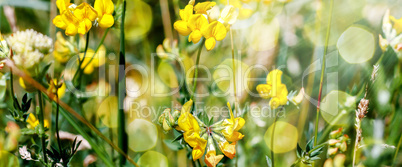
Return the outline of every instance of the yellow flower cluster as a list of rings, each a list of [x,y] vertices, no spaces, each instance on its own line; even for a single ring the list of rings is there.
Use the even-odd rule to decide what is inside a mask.
[[[281,82],[282,71],[281,71],[277,69],[272,71],[268,74],[268,75],[266,80],[267,84],[261,84],[257,86],[257,90],[261,97],[266,99],[271,98],[269,104],[273,110],[277,108],[281,105],[285,105],[287,102],[288,91],[286,87],[286,85]]]
[[[178,126],[175,126],[176,130],[183,132],[183,137],[186,143],[188,143],[193,149],[192,154],[193,160],[200,159],[204,154],[206,148],[205,160],[204,158],[205,163],[209,166],[216,166],[223,157],[223,155],[216,155],[215,141],[223,154],[231,159],[235,158],[236,151],[235,146],[237,141],[243,138],[245,136],[238,131],[245,125],[245,120],[240,117],[234,118],[233,112],[231,111],[229,103],[230,118],[219,121],[210,126],[208,126],[196,117],[191,114],[190,111],[193,104],[192,99],[184,104],[182,108],[181,113],[178,119]]]
[[[30,113],[26,122],[28,123],[28,126],[27,127],[31,129],[35,129],[35,127],[39,125],[39,121],[31,112],[31,115]],[[44,122],[44,127],[49,127],[49,121],[45,119]]]
[[[233,6],[228,6],[224,9],[220,15],[220,18],[215,15],[220,12],[218,8],[218,12],[214,12],[213,7],[217,4],[214,2],[205,2],[197,3],[194,7],[194,1],[190,1],[188,5],[183,9],[181,9],[179,13],[181,20],[179,20],[174,23],[174,27],[181,35],[185,36],[189,35],[188,40],[189,42],[198,43],[203,36],[206,39],[205,46],[208,51],[212,50],[215,46],[217,41],[221,41],[226,37],[228,25],[233,24],[237,16],[237,12]],[[227,22],[230,20],[232,22]]]
[[[95,0],[94,8],[90,5],[88,3],[84,2],[77,6],[71,3],[70,4],[70,0],[57,0],[56,3],[60,13],[61,14],[56,16],[53,20],[53,24],[57,27],[65,30],[65,34],[69,36],[73,36],[78,33],[83,35],[87,33],[91,28],[95,20],[101,28],[108,28],[114,25],[114,19],[112,15],[114,10],[114,3],[110,0]]]

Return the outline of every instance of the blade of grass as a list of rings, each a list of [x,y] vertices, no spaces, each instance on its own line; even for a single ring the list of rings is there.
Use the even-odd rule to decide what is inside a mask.
[[[125,123],[124,102],[126,90],[125,79],[125,41],[124,24],[125,18],[126,4],[126,0],[123,0],[123,10],[121,19],[120,32],[120,53],[119,57],[118,78],[118,89],[117,87],[118,93],[118,123],[119,121],[118,128],[118,144],[120,148],[126,154],[127,154],[128,148],[128,139],[127,134],[125,130]],[[124,166],[126,162],[126,158],[121,154],[119,160],[120,166]]]

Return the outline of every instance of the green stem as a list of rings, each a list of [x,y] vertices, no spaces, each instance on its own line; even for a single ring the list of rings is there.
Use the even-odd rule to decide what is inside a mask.
[[[317,143],[318,127],[319,116],[320,108],[320,103],[322,94],[323,82],[325,72],[326,64],[326,57],[328,50],[328,46],[330,33],[330,29],[332,20],[333,2],[335,0],[330,0],[330,6],[329,19],[327,27],[326,38],[324,49],[323,59],[322,63],[321,72],[320,83],[318,99],[317,108],[316,118],[315,125],[315,130],[314,147]]]
[[[125,120],[124,105],[124,101],[126,89],[125,80],[125,42],[124,23],[126,7],[126,0],[123,0],[123,11],[121,20],[120,31],[120,53],[119,57],[118,78],[118,123],[119,121],[118,128],[118,137],[119,143],[118,143],[121,150],[126,154],[127,154],[128,148],[128,139],[127,134],[125,130]],[[124,166],[126,162],[126,158],[121,154],[120,155],[120,166]]]
[[[86,42],[85,46],[84,55],[82,59],[79,57],[78,56],[79,61],[79,65],[77,70],[74,75],[72,81],[76,81],[75,80],[78,75],[79,79],[81,76],[81,74],[83,70],[81,70],[81,67],[86,55],[88,49],[89,41],[89,34],[90,34],[88,31],[86,38]]]
[[[59,103],[58,90],[58,85],[57,85],[58,83],[55,84],[56,90],[56,102],[57,100],[56,107],[56,122],[55,129],[56,127],[57,142],[58,142],[59,152],[63,151],[62,150],[61,141],[60,142],[59,128],[58,123],[59,125],[59,106],[58,102]]]
[[[274,150],[273,152],[274,146],[274,135],[276,124],[277,118],[277,114],[275,113],[273,125],[271,140],[271,151],[270,149],[271,153],[272,167],[274,167]]]
[[[40,90],[38,90],[38,93],[39,107],[40,111],[39,109],[40,114],[39,115],[40,129],[40,137],[42,146],[43,158],[45,163],[47,164],[48,160],[47,161],[46,148],[46,140],[45,135],[44,118],[44,112],[42,104],[43,106],[42,94]]]
[[[401,136],[400,136],[398,144],[396,148],[395,154],[394,154],[392,167],[396,166],[396,165],[397,161],[396,163],[398,153],[399,151],[400,145],[401,147],[402,139],[402,133]]]
[[[97,52],[104,42],[105,39],[107,35],[110,28],[107,28],[105,31],[103,36],[94,53],[88,62],[82,69],[83,72],[85,69],[91,62],[94,58]]]
[[[319,144],[321,145],[316,146],[311,150],[308,152],[310,154],[321,147],[327,145],[328,143],[329,142],[325,142],[323,143]]]
[[[203,39],[200,46],[199,47],[197,55],[195,70],[194,75],[194,81],[193,90],[191,98],[194,102],[195,101],[194,98],[195,92],[196,94],[196,89],[198,74],[198,67],[200,59],[200,55],[201,55],[202,48],[204,45],[205,39]]]

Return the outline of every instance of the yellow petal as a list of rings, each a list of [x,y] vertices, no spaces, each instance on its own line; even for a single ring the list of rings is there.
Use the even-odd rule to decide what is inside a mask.
[[[98,14],[96,10],[91,6],[87,3],[83,2],[83,3],[76,7],[75,11],[74,9],[74,14],[77,18],[82,19],[89,19],[90,21],[94,21],[96,18]]]
[[[269,104],[272,109],[275,109],[279,107],[280,105],[280,103],[279,98],[275,97],[274,97],[270,100]]]
[[[265,84],[259,84],[256,88],[257,91],[262,98],[267,99],[271,97],[271,89],[272,89],[271,85]]]
[[[53,24],[57,27],[62,29],[66,29],[67,26],[63,20],[61,15],[57,15],[53,20]]]
[[[205,28],[203,27],[207,27],[208,23],[208,21],[206,17],[200,14],[195,14],[190,17],[188,23],[188,27],[192,30],[190,31],[201,30]]]
[[[113,26],[114,22],[114,20],[113,16],[109,14],[105,14],[99,21],[99,26],[102,28],[108,28],[112,26]]]
[[[199,3],[194,6],[194,11],[198,14],[207,14],[207,11],[212,8],[212,7],[216,5],[216,3],[215,2],[211,2],[207,1],[208,2],[203,2]]]
[[[174,25],[174,29],[178,31],[178,33],[184,36],[186,36],[190,34],[191,32],[190,28],[188,28],[187,23],[186,21],[179,20],[175,22]]]
[[[224,156],[222,155],[216,155],[216,151],[208,151],[206,155],[205,154],[205,158],[204,162],[207,164],[208,167],[215,167],[220,161]]]
[[[66,27],[65,34],[69,36],[73,36],[77,34],[78,30],[78,26],[77,28],[74,24],[70,24]]]
[[[193,13],[193,6],[191,5],[186,5],[186,7],[185,8],[180,10],[179,13],[180,17],[182,20],[187,22],[189,19],[191,15],[192,17]]]
[[[194,30],[196,31],[193,31],[190,35],[188,39],[189,42],[193,42],[194,44],[199,42],[202,37],[202,35],[200,31],[198,30]]]
[[[226,27],[220,22],[216,21],[215,31],[214,29],[213,34],[216,40],[219,41],[223,40],[226,36],[227,32]]]
[[[215,38],[211,37],[209,38],[205,41],[205,46],[208,51],[212,50],[215,46],[216,45],[216,41]]]
[[[194,148],[192,152],[193,160],[194,161],[201,158],[202,157],[204,153],[204,149],[200,148],[201,147],[197,147],[195,148]]]
[[[226,36],[227,31],[225,26],[221,23],[217,21],[215,21],[211,23],[207,26],[204,26],[202,29],[203,36],[206,38],[214,37],[217,41],[223,40]]]
[[[56,6],[58,7],[60,14],[64,12],[68,7],[69,6],[71,5],[70,0],[57,0],[56,2]]]
[[[237,117],[236,119],[235,117],[235,120],[237,124],[234,130],[237,131],[241,129],[244,125],[245,124],[245,120],[241,117]]]

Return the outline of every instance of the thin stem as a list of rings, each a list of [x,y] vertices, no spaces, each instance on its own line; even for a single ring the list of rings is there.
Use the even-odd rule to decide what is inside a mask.
[[[125,120],[124,105],[124,101],[126,89],[125,80],[125,39],[124,26],[126,6],[126,0],[123,0],[123,11],[121,20],[120,31],[120,53],[119,57],[118,78],[118,122],[119,120],[118,129],[118,140],[119,148],[126,154],[127,154],[128,148],[128,139],[127,134],[125,130]],[[124,166],[126,162],[126,160],[125,156],[121,155],[120,156],[120,162],[119,160],[120,166]]]
[[[230,29],[231,46],[232,62],[233,70],[232,68],[233,76],[233,84],[234,90],[235,106],[235,110],[237,115],[237,112],[241,112],[239,110],[237,95],[236,82],[236,77],[235,70],[237,70],[235,64],[234,46],[234,42],[232,29]]]
[[[316,146],[308,152],[310,154],[318,149],[323,146],[324,146],[328,144],[328,142],[324,142],[324,143],[319,144],[321,145]]]
[[[323,59],[322,63],[321,72],[320,83],[318,99],[317,108],[316,118],[315,125],[315,130],[314,147],[317,143],[318,127],[319,116],[320,108],[320,103],[322,94],[323,82],[325,72],[326,64],[326,57],[328,49],[329,38],[330,34],[330,29],[332,20],[333,2],[335,0],[330,0],[330,6],[329,19],[327,27],[326,38],[324,49]]]
[[[271,154],[272,166],[274,167],[274,163],[275,165],[274,160],[275,162],[274,157],[274,150],[273,152],[274,146],[274,135],[276,124],[277,118],[277,114],[275,113],[273,125],[271,140],[271,148],[270,152],[271,150]]]
[[[88,62],[82,69],[83,72],[85,69],[91,62],[94,58],[97,53],[97,52],[104,42],[105,39],[107,35],[110,28],[107,28],[105,31],[103,36],[94,53]]]
[[[401,147],[402,139],[402,133],[401,136],[400,136],[398,144],[396,148],[395,154],[394,154],[392,167],[394,167],[395,166],[397,162],[396,163],[398,153],[399,151],[400,145]]]
[[[57,100],[56,107],[56,126],[55,124],[57,139],[59,150],[60,153],[62,151],[61,140],[60,142],[59,128],[58,123],[59,125],[59,106],[58,102],[59,104],[58,88],[58,83],[55,84],[56,92],[56,102]]]
[[[39,107],[40,111],[39,109],[40,114],[39,115],[40,129],[41,134],[39,134],[41,139],[42,149],[44,162],[47,164],[48,160],[47,161],[46,148],[46,140],[45,135],[44,118],[44,112],[42,104],[43,106],[42,94],[40,90],[38,90],[37,94],[38,92]]]
[[[199,47],[197,55],[195,70],[194,75],[194,79],[193,92],[191,98],[194,102],[195,101],[194,98],[195,92],[196,94],[196,89],[198,74],[198,67],[200,59],[200,57],[203,45],[204,45],[205,39],[203,39],[201,45]]]
[[[79,57],[78,56],[79,61],[79,65],[77,70],[74,75],[72,81],[74,81],[76,79],[77,75],[78,75],[80,79],[81,75],[81,74],[83,70],[81,70],[81,67],[86,55],[88,49],[89,41],[89,33],[90,35],[89,31],[86,36],[86,43],[83,57],[82,59]]]

